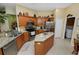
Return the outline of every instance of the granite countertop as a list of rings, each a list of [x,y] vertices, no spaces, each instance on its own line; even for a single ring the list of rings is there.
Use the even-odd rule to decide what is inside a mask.
[[[14,38],[16,37],[1,37],[0,40],[0,48],[4,47],[6,45],[10,42],[16,39]]]
[[[53,35],[55,34],[52,32],[45,32],[45,34],[43,33],[39,34],[35,36],[35,41],[45,41],[46,40]]]
[[[0,48],[4,47],[6,45],[10,42],[14,40],[25,32],[28,32],[26,31],[25,31],[21,33],[16,36],[10,37],[1,36],[0,39]]]

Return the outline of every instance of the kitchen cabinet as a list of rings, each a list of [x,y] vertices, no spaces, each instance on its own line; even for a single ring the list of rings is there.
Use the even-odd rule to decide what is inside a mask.
[[[30,20],[32,20],[34,23],[34,25],[41,26],[43,26],[46,21],[48,21],[48,18],[42,18],[38,19],[40,18],[35,18],[31,16],[18,16],[19,22],[19,27],[23,26],[23,27],[27,26],[27,22]]]
[[[30,36],[30,34],[26,32],[24,32],[23,35],[23,39],[24,43],[28,41],[30,38],[29,34]]]
[[[24,32],[24,33],[17,37],[16,40],[17,48],[18,50],[22,47],[25,42],[29,41],[29,33],[28,32]]]
[[[45,52],[44,47],[45,47],[43,42],[35,42],[35,55],[38,55],[45,54]]]
[[[38,34],[36,38],[35,39],[35,46],[34,44],[35,50],[35,55],[44,55],[45,54],[53,47],[54,43],[54,35],[51,33],[47,33],[47,35],[43,37],[42,35],[43,33],[42,34]],[[38,36],[39,36],[39,37],[38,38]]]
[[[23,34],[21,35],[20,36],[16,38],[17,50],[18,50],[22,47],[23,43]]]
[[[19,26],[22,27],[20,26],[26,27],[27,26],[27,22],[30,20],[32,20],[36,26],[36,24],[37,18],[36,18],[29,16],[18,16],[19,22]]]
[[[38,30],[36,30],[36,35],[44,32],[44,30],[42,29]]]
[[[47,52],[53,45],[54,41],[53,39],[55,38],[51,37],[47,39],[45,43],[45,46]]]
[[[37,24],[35,25],[40,26],[44,26],[44,24],[47,20],[48,22],[48,18],[46,18],[38,17],[37,20]]]
[[[79,40],[75,39],[74,40],[74,51],[72,53],[77,55],[79,51]]]
[[[2,48],[0,48],[0,55],[4,54],[2,52]]]
[[[26,24],[28,20],[25,16],[18,16],[19,22],[19,26],[26,26]]]

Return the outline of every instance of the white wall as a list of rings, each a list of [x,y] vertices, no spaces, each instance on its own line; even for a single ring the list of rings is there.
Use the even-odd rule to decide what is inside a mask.
[[[9,25],[8,20],[5,20],[5,24],[4,22],[1,26],[1,31],[6,31],[10,30],[9,27]]]
[[[32,15],[37,14],[37,11],[27,8],[19,4],[16,4],[16,13],[18,16],[19,12],[25,13],[28,12],[29,16],[34,16]]]
[[[10,6],[5,6],[6,15],[7,14],[16,15],[16,10],[14,6],[14,8]],[[1,24],[1,31],[6,31],[10,30],[9,25],[9,21],[6,19],[4,24]]]
[[[79,17],[79,12],[78,14],[79,10],[79,3],[74,3],[76,4],[73,4],[66,8],[64,10],[65,16],[64,14],[64,19],[63,26],[64,24],[63,31],[64,29],[63,33],[63,37],[64,39],[65,27],[67,19],[67,15],[69,14],[73,14],[71,15],[75,16],[75,21],[74,28],[71,41],[71,45],[74,46],[74,38],[76,38],[76,34],[78,34],[79,32],[79,27],[77,27],[77,21]]]
[[[62,38],[62,33],[63,21],[64,16],[63,9],[56,9],[55,14],[55,38]]]
[[[48,16],[49,14],[49,17],[52,13],[53,15],[53,11],[38,11],[37,14],[37,16]]]
[[[16,14],[16,7],[7,6],[5,7],[6,13],[7,14],[17,15]]]
[[[23,6],[19,4],[16,4],[16,13],[18,16],[19,12],[23,12],[21,13],[26,12],[30,13],[29,14],[29,16],[33,16],[35,14],[38,16],[36,17],[41,16],[47,16],[53,14],[53,11],[39,11],[28,8]]]

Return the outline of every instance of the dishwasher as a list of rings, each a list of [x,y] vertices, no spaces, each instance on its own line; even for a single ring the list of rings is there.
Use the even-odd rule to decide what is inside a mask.
[[[8,44],[3,47],[4,56],[5,55],[16,55],[17,54],[16,41],[14,40],[8,43]]]

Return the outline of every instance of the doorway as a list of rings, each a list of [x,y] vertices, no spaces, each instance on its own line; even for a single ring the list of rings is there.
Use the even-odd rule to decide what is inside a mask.
[[[65,36],[65,39],[71,39],[72,37],[73,30],[75,21],[75,17],[69,17],[68,19],[67,17],[66,25],[65,34],[64,38]]]

